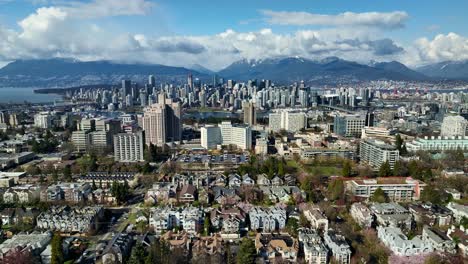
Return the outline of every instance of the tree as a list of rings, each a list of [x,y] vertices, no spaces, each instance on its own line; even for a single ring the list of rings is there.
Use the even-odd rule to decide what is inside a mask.
[[[408,176],[408,170],[406,165],[401,161],[397,161],[394,166],[393,173],[394,176],[401,176],[405,177]]]
[[[211,231],[211,224],[209,216],[206,216],[204,220],[204,224],[203,226],[204,230],[204,234],[205,236],[209,236]]]
[[[55,233],[52,239],[51,244],[51,264],[62,264],[64,261],[63,250],[63,246],[62,237],[57,233]]]
[[[146,255],[145,249],[141,242],[138,242],[132,249],[130,257],[128,261],[129,264],[141,264],[145,263],[145,259]]]
[[[426,202],[430,202],[434,204],[440,205],[444,203],[448,198],[448,195],[444,192],[442,192],[434,187],[433,185],[427,185],[421,193],[420,198],[421,201]]]
[[[380,187],[376,189],[370,198],[370,199],[372,202],[383,203],[390,201],[389,200],[387,196],[383,190]]]
[[[279,162],[278,165],[278,174],[279,176],[283,176],[285,175],[284,164],[284,160],[283,160]]]
[[[30,165],[32,166],[28,166],[26,170],[26,173],[32,176],[37,176],[35,175],[41,174],[41,171],[39,167],[35,165]]]
[[[407,153],[406,145],[405,145],[404,141],[401,137],[400,134],[397,134],[395,138],[395,142],[397,149],[402,156],[406,155]]]
[[[385,162],[381,164],[379,171],[379,177],[385,177],[390,176],[394,173],[393,172],[388,161],[385,161]]]
[[[66,181],[71,182],[72,180],[72,176],[71,167],[70,165],[66,165],[63,170],[63,175]]]
[[[298,220],[295,218],[290,217],[287,221],[286,226],[286,230],[287,228],[288,233],[295,237],[297,237],[299,226]]]
[[[345,160],[343,163],[342,172],[342,176],[345,177],[350,177],[352,173],[352,166],[350,161],[349,160]]]
[[[343,181],[339,180],[334,180],[329,183],[328,190],[330,200],[334,201],[339,199],[339,198],[343,197],[344,190],[344,186]]]
[[[237,263],[240,264],[251,264],[255,263],[256,257],[256,251],[254,242],[250,239],[244,237],[241,242],[237,256]]]

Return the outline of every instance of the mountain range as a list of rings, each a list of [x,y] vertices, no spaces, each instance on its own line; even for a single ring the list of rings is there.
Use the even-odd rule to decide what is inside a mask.
[[[240,60],[217,72],[212,71],[200,65],[196,64],[188,68],[168,66],[156,64],[129,64],[104,61],[83,62],[71,59],[19,60],[10,63],[0,69],[0,87],[64,87],[101,84],[118,84],[123,78],[145,83],[148,75],[154,74],[159,82],[186,82],[187,74],[192,73],[195,77],[208,81],[214,73],[226,79],[244,80],[253,79],[270,79],[277,83],[287,83],[304,80],[309,83],[323,84],[344,83],[375,80],[388,80],[419,81],[444,79],[457,80],[468,80],[468,61],[456,62],[445,62],[425,66],[413,70],[401,63],[395,61],[363,64],[334,57],[318,60],[312,60],[296,57],[256,60]]]

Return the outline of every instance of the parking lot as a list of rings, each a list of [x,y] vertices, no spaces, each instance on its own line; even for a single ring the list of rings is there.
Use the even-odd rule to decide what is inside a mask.
[[[178,156],[174,159],[178,162],[185,163],[204,163],[208,162],[215,163],[243,163],[248,161],[250,157],[248,156],[250,155],[240,154],[222,154],[218,155],[200,154],[183,154]]]

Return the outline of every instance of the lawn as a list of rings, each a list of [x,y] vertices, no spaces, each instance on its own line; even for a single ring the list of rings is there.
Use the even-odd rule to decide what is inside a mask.
[[[333,166],[319,166],[305,165],[304,168],[310,175],[317,176],[328,176],[341,175],[341,168]]]

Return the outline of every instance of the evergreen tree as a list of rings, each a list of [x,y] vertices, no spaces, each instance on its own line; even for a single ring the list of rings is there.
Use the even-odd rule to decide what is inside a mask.
[[[72,180],[72,176],[71,167],[70,165],[66,165],[63,171],[63,175],[66,181],[67,181],[71,182]]]
[[[339,198],[343,197],[344,190],[344,186],[343,181],[339,180],[334,180],[332,181],[331,181],[328,187],[328,191],[330,200],[334,201],[339,199]]]
[[[256,251],[254,242],[251,239],[247,238],[243,238],[239,247],[239,250],[237,254],[237,263],[240,264],[251,264],[255,263],[256,257]]]
[[[390,176],[394,173],[393,172],[388,161],[385,161],[385,162],[381,164],[379,171],[379,177],[385,177]]]
[[[350,177],[352,173],[352,166],[350,161],[349,160],[345,160],[343,163],[342,172],[342,176],[345,177]]]
[[[141,242],[138,242],[132,249],[130,257],[128,263],[131,264],[144,264],[145,262],[145,258],[146,254],[145,249]]]
[[[206,216],[204,220],[204,227],[203,225],[204,230],[204,234],[205,236],[209,236],[211,231],[211,224],[209,216]]]
[[[384,191],[383,191],[380,187],[376,189],[370,198],[370,199],[372,202],[383,203],[388,202],[388,198]]]
[[[57,233],[55,233],[52,239],[51,244],[51,264],[60,264],[64,263],[63,248],[63,244],[62,237]]]

